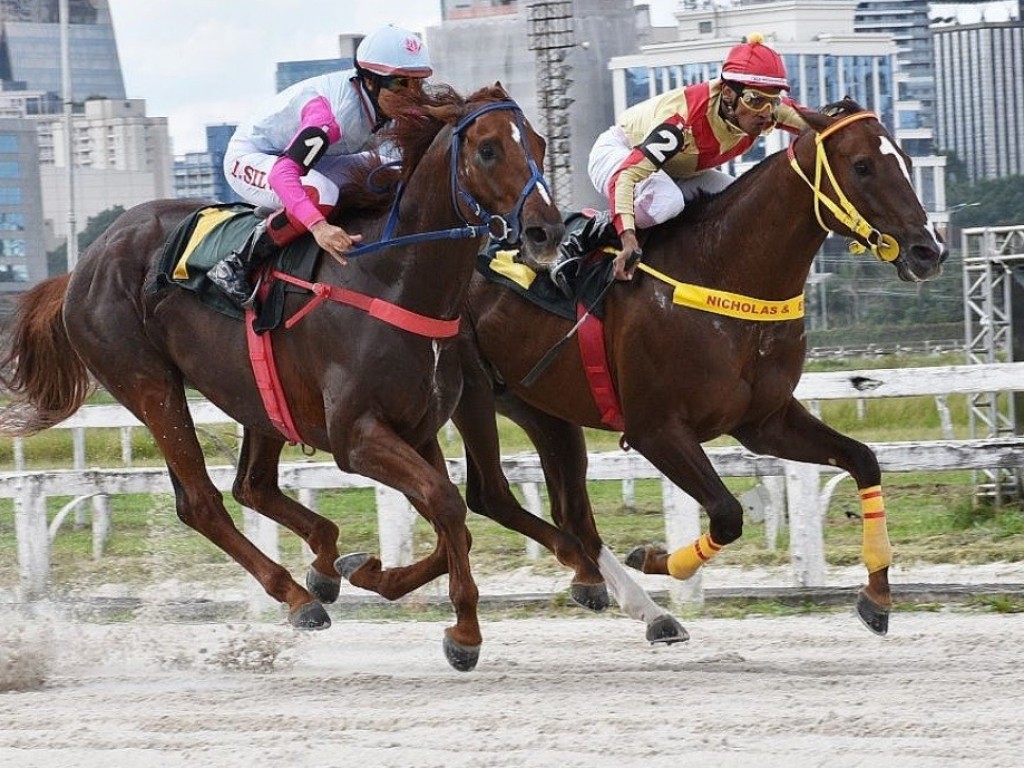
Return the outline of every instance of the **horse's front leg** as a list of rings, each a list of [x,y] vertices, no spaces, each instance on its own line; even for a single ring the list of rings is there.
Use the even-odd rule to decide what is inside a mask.
[[[681,580],[690,578],[726,545],[742,536],[743,522],[743,507],[726,486],[715,470],[692,429],[675,416],[669,416],[661,423],[627,431],[626,438],[630,445],[644,456],[674,484],[688,494],[704,508],[709,518],[709,530],[694,541],[670,553],[661,548],[648,545],[635,548],[626,558],[627,564],[646,573],[667,574]]]
[[[869,447],[832,429],[813,416],[794,398],[787,405],[765,421],[736,430],[732,434],[752,451],[794,461],[835,466],[847,471],[855,481],[859,491],[863,526],[862,557],[868,572],[868,583],[861,592],[857,604],[858,615],[870,630],[881,635],[886,634],[892,602],[888,571],[893,556],[887,531],[884,501],[881,486],[881,474],[877,459]]]
[[[456,625],[445,631],[444,650],[449,663],[461,672],[473,669],[478,661],[482,638],[477,615],[478,591],[471,573],[469,558],[470,537],[466,524],[466,508],[457,489],[442,469],[441,451],[435,439],[423,450],[429,461],[398,436],[390,427],[368,415],[344,429],[344,447],[336,450],[335,457],[342,471],[358,473],[383,483],[403,493],[436,531],[438,540],[435,550],[420,562],[404,568],[382,569],[376,557],[355,561],[345,557],[339,559],[337,569],[355,585],[376,591],[385,596],[425,583],[447,570],[449,574],[449,595],[457,617]]]

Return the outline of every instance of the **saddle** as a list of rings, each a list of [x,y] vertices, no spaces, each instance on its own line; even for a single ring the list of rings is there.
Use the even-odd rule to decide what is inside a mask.
[[[148,290],[153,292],[172,285],[191,291],[205,304],[220,313],[241,321],[245,312],[232,302],[206,278],[206,273],[216,263],[244,246],[261,216],[254,206],[242,203],[226,203],[207,206],[186,217],[171,233],[159,255],[155,278]],[[316,265],[319,248],[312,236],[307,233],[281,250],[275,258],[253,273],[254,281],[263,269],[274,269],[310,281]],[[286,290],[299,290],[277,279],[259,305],[254,329],[260,333],[276,328],[282,321]]]

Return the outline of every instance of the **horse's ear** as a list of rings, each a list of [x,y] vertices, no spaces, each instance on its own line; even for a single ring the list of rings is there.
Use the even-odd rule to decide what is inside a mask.
[[[509,94],[500,81],[496,80],[494,84],[493,88],[501,94],[506,98],[508,98]]]
[[[461,115],[460,110],[456,105],[442,105],[440,106],[431,106],[425,107],[424,112],[431,117],[443,123],[453,123],[457,121]]]

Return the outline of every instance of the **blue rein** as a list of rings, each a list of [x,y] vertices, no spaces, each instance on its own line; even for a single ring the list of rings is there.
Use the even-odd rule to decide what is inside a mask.
[[[486,235],[505,241],[518,242],[522,233],[521,214],[526,200],[533,190],[539,186],[550,196],[550,191],[529,150],[522,111],[514,101],[506,100],[485,105],[464,116],[453,128],[450,152],[450,184],[452,205],[465,226],[443,230],[393,237],[399,221],[399,208],[405,189],[403,185],[399,186],[380,241],[356,247],[344,255],[347,259],[391,247],[441,239],[458,239],[478,237]],[[520,142],[525,152],[531,175],[511,212],[506,216],[491,214],[467,191],[459,185],[458,160],[463,131],[483,114],[500,109],[513,111],[520,136]],[[469,206],[471,213],[482,223],[471,225],[462,211],[460,200]],[[498,230],[491,229],[495,225],[500,226]]]

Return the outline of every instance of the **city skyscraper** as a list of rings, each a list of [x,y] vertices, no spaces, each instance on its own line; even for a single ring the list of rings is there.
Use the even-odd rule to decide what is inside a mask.
[[[0,86],[5,90],[22,90],[62,94],[62,83],[58,0],[0,0]],[[68,0],[69,10],[68,38],[73,101],[80,102],[92,98],[125,99],[125,89],[107,0]]]

